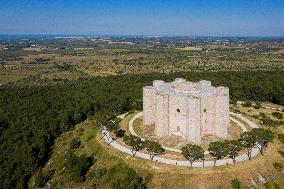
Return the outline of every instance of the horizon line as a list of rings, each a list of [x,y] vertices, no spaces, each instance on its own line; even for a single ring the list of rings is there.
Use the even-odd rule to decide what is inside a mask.
[[[227,38],[231,37],[232,38],[234,37],[239,38],[243,37],[250,38],[284,38],[284,35],[195,35],[177,34],[81,34],[75,33],[73,34],[63,33],[58,34],[52,33],[11,33],[0,33],[0,35],[25,35],[30,36],[34,35],[45,36],[54,36],[58,35],[69,36],[75,36],[73,37],[80,36],[130,36],[153,37],[214,37]]]

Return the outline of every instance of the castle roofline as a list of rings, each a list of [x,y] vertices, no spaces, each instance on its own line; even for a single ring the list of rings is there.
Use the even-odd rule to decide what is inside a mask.
[[[226,87],[221,86],[217,87],[215,87],[211,86],[211,81],[203,80],[202,80],[198,82],[192,82],[186,81],[186,79],[181,78],[177,78],[172,82],[165,82],[162,80],[154,80],[153,82],[153,86],[148,86],[144,88],[150,89],[154,89],[156,93],[156,94],[167,95],[176,95],[181,96],[185,95],[188,96],[192,96],[196,97],[216,95],[217,96],[222,95],[229,95],[229,89]]]

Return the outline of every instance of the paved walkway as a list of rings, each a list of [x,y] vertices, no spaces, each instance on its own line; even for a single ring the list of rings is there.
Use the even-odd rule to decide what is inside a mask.
[[[115,141],[109,136],[109,132],[105,128],[102,132],[103,138],[107,143],[116,149],[130,155],[133,155],[132,150],[123,146],[119,144]],[[158,162],[172,165],[183,166],[191,166],[190,162],[188,161],[183,161],[171,159],[160,157],[155,156],[153,159],[154,162]],[[233,163],[232,159],[227,158],[225,159],[217,160],[216,165],[217,166],[221,166],[230,164],[234,164]],[[239,114],[231,113],[244,121],[245,121],[253,128],[257,128],[257,126],[246,118]],[[145,153],[137,152],[136,152],[135,156],[138,157],[145,159],[151,160],[150,155]],[[248,160],[248,156],[244,153],[235,158],[237,163],[243,161]],[[204,167],[213,167],[214,165],[214,161],[212,160],[207,160],[209,161],[204,161]],[[256,147],[252,149],[251,157],[255,156],[259,153],[259,149]],[[203,162],[194,162],[192,167],[203,167]]]
[[[132,135],[140,137],[142,141],[145,141],[145,139],[137,134],[134,130],[133,125],[135,120],[143,116],[143,112],[140,112],[138,113],[131,118],[128,125],[129,130]],[[247,129],[242,123],[235,119],[231,117],[230,116],[230,120],[231,120],[241,127],[244,133],[245,131],[246,133]],[[179,149],[173,148],[166,146],[162,146],[165,150],[174,152],[179,153],[181,153],[181,150]],[[244,119],[244,117],[242,116],[240,117],[239,118],[246,122],[248,121],[242,119]],[[209,154],[209,151],[205,151],[204,154]],[[252,122],[253,126],[254,128],[255,126]],[[231,114],[235,115],[232,113],[231,113]]]

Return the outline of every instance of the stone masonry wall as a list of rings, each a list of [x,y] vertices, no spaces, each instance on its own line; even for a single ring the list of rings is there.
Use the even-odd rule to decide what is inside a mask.
[[[143,107],[144,125],[155,124],[155,134],[158,136],[176,135],[195,143],[201,143],[201,137],[208,134],[218,136],[216,137],[226,138],[228,134],[227,127],[229,123],[229,89],[225,87],[218,87],[216,88],[212,87],[210,81],[201,81],[198,83],[187,82],[186,80],[177,78],[174,82],[169,83],[159,80],[153,82],[153,86],[147,86],[143,88]]]

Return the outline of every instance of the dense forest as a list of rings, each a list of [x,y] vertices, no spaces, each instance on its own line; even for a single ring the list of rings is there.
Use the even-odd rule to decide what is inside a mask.
[[[230,99],[261,101],[267,101],[280,104],[284,104],[284,71],[277,71],[249,72],[240,72],[182,73],[158,74],[158,73],[134,75],[125,75],[106,77],[98,77],[68,81],[47,81],[45,85],[4,85],[0,86],[0,167],[0,188],[25,188],[28,180],[32,173],[39,169],[48,159],[55,138],[72,127],[76,124],[88,118],[93,119],[100,123],[104,123],[109,117],[134,109],[142,110],[142,87],[146,85],[151,85],[152,81],[158,79],[169,81],[177,77],[182,77],[192,81],[196,81],[204,79],[212,81],[213,85],[217,86],[221,85],[230,87]]]

